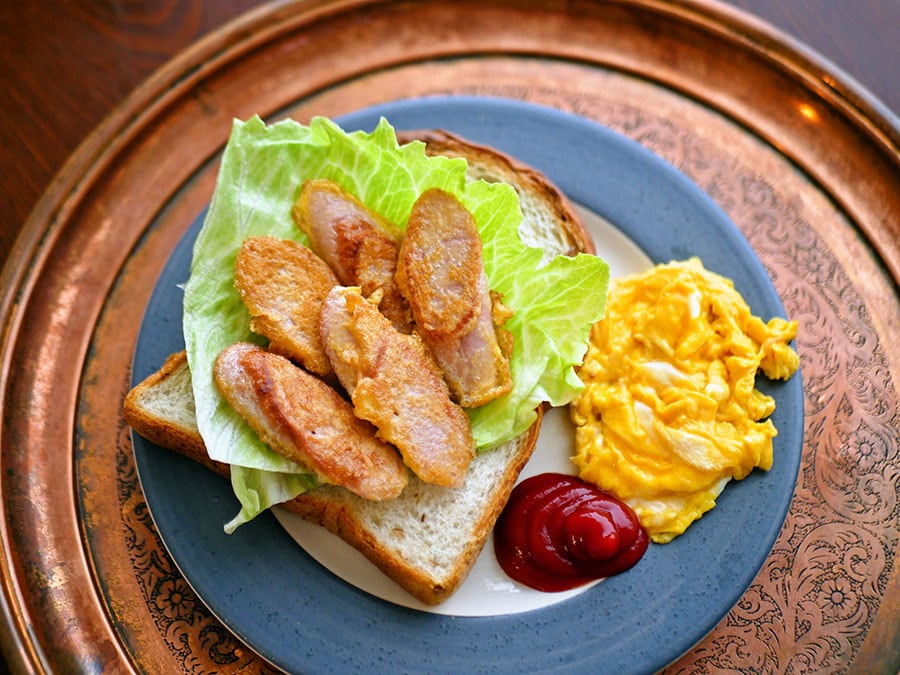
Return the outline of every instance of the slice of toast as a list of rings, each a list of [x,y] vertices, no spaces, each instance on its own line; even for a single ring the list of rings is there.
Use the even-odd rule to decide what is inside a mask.
[[[425,484],[414,477],[397,499],[381,502],[367,501],[338,486],[321,486],[281,505],[307,520],[323,526],[346,541],[417,599],[427,604],[438,604],[456,591],[477,559],[523,468],[534,450],[541,423],[540,415],[534,425],[518,438],[481,454],[472,461],[463,486],[452,489]],[[540,173],[488,147],[472,144],[446,132],[429,131],[398,135],[403,142],[417,138],[425,141],[429,155],[460,156],[468,160],[470,177],[509,183],[519,194],[524,217],[521,232],[524,241],[545,251],[547,257],[594,250],[592,241],[569,202],[555,186]],[[136,433],[156,444],[184,454],[226,477],[230,467],[209,459],[196,424],[190,374],[184,352],[171,355],[160,369],[129,392],[124,403],[124,417]]]
[[[411,475],[410,482],[398,498],[380,502],[363,499],[340,487],[322,486],[280,505],[310,521],[323,526],[359,550],[380,569],[423,603],[436,604],[451,595],[463,580],[479,554],[523,467],[531,456],[540,428],[539,420],[526,433],[509,443],[481,454],[471,463],[463,487],[455,489],[426,484]],[[134,431],[153,443],[174,450],[199,462],[223,476],[229,476],[229,467],[208,457],[192,411],[191,376],[184,351],[170,356],[160,369],[130,391],[125,400],[124,415]]]

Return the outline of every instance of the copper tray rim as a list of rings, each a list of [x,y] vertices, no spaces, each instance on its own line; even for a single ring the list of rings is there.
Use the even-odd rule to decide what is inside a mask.
[[[79,145],[53,179],[29,215],[0,274],[0,315],[3,320],[0,409],[6,409],[12,350],[18,336],[19,323],[49,250],[71,211],[104,168],[165,102],[191,88],[207,69],[216,68],[215,56],[228,36],[278,25],[276,18],[298,4],[289,0],[277,0],[234,18],[167,61],[121,102]],[[806,86],[816,89],[830,106],[843,112],[867,137],[881,145],[888,157],[900,168],[900,118],[868,90],[819,53],[766,22],[739,9],[722,5],[716,0],[635,0],[637,4],[684,13],[709,27],[714,26],[772,56],[772,60]],[[0,568],[2,579],[0,640],[9,665],[42,665],[41,647],[30,642],[21,586],[10,565],[6,504],[0,483],[0,540],[4,544]],[[316,12],[332,13],[372,4],[378,0],[315,0],[304,18]],[[886,233],[879,231],[864,233],[877,249],[900,248],[900,242],[884,238]],[[900,285],[898,270],[882,257],[895,284]],[[270,33],[259,31],[258,42],[264,42]]]

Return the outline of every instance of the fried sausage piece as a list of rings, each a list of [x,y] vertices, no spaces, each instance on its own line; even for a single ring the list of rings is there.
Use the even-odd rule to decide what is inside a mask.
[[[249,238],[244,241],[237,255],[235,266],[235,286],[251,316],[251,331],[268,338],[270,351],[286,356],[313,373],[328,378],[334,374],[322,347],[319,328],[319,316],[324,299],[330,289],[340,282],[327,265],[307,247],[293,241],[262,236]]]
[[[408,482],[408,472],[396,450],[376,437],[374,427],[353,414],[351,405],[327,384],[284,358],[249,343],[236,343],[221,352],[214,363],[214,378],[217,386],[227,401],[259,436],[277,453],[316,473],[323,482],[342,486],[366,499],[383,500],[397,497]]]
[[[422,481],[442,486],[457,487],[462,484],[475,450],[468,419],[462,409],[450,400],[448,389],[432,359],[417,336],[397,332],[374,304],[365,299],[358,288],[335,287],[329,294],[323,306],[321,318],[322,341],[338,378],[351,397],[356,415],[375,425],[381,438],[393,444],[400,452],[405,462]]]
[[[432,189],[423,193],[416,202],[409,218],[406,235],[401,245],[396,278],[398,286],[409,303],[417,329],[443,372],[453,398],[464,407],[478,407],[512,389],[509,359],[510,348],[506,333],[498,340],[498,323],[507,320],[508,311],[488,289],[482,256],[482,245],[473,217],[455,196],[438,189]]]
[[[323,179],[305,181],[293,210],[294,223],[309,237],[311,247],[331,268],[344,286],[360,286],[364,297],[377,299],[380,309],[401,332],[410,332],[411,317],[406,301],[396,288],[394,280],[400,235],[397,228],[370,210],[335,182]]]

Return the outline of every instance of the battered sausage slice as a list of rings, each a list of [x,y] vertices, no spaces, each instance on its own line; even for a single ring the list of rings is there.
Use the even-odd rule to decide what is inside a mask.
[[[321,318],[322,340],[337,377],[350,395],[356,415],[376,425],[380,437],[397,447],[408,467],[424,482],[456,488],[462,484],[475,451],[469,421],[462,409],[450,400],[448,388],[418,336],[399,333],[375,306],[364,298],[358,288],[335,287],[323,303]]]
[[[416,327],[443,373],[453,398],[464,407],[478,407],[512,389],[509,360],[511,335],[500,327],[509,315],[509,310],[489,291],[483,263],[481,242],[474,219],[462,203],[451,194],[440,189],[430,189],[422,194],[413,206],[405,237],[400,248],[396,278],[398,286],[409,303]]]
[[[305,181],[293,210],[294,223],[308,236],[312,249],[329,265],[344,286],[360,286],[363,295],[368,298],[374,298],[382,311],[399,331],[410,332],[411,317],[407,303],[396,287],[394,280],[396,268],[400,234],[396,227],[373,212],[335,182],[324,179]]]
[[[217,386],[227,401],[259,436],[267,444],[277,453],[315,472],[323,482],[343,486],[363,498],[380,501],[397,497],[408,482],[408,472],[395,448],[377,438],[375,427],[353,414],[352,406],[327,384],[284,358],[249,343],[237,343],[221,351],[214,364],[214,378]]]
[[[249,238],[243,242],[236,259],[234,284],[251,316],[251,331],[269,338],[269,350],[287,357],[314,373],[327,378],[334,375],[322,346],[319,328],[319,314],[326,295],[339,281],[329,267],[307,247],[293,241],[262,236]]]

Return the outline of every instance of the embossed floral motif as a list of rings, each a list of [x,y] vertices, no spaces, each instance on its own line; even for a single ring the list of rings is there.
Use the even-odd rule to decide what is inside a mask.
[[[126,436],[122,435],[117,454],[117,475],[125,542],[128,548],[136,581],[142,592],[147,608],[163,640],[183,672],[198,674],[257,673],[277,673],[264,661],[235,638],[207,609],[177,570],[164,548],[153,523],[137,478],[131,446]]]
[[[859,604],[859,599],[846,579],[838,577],[824,580],[820,587],[818,602],[826,619],[837,620],[844,620],[853,615]]]
[[[169,619],[189,619],[193,613],[196,605],[193,592],[184,580],[176,578],[164,580],[159,586],[158,592],[154,594],[154,605]]]
[[[859,433],[850,434],[845,455],[847,459],[848,470],[858,474],[865,474],[882,467],[887,456],[886,439],[874,435],[863,428]]]

